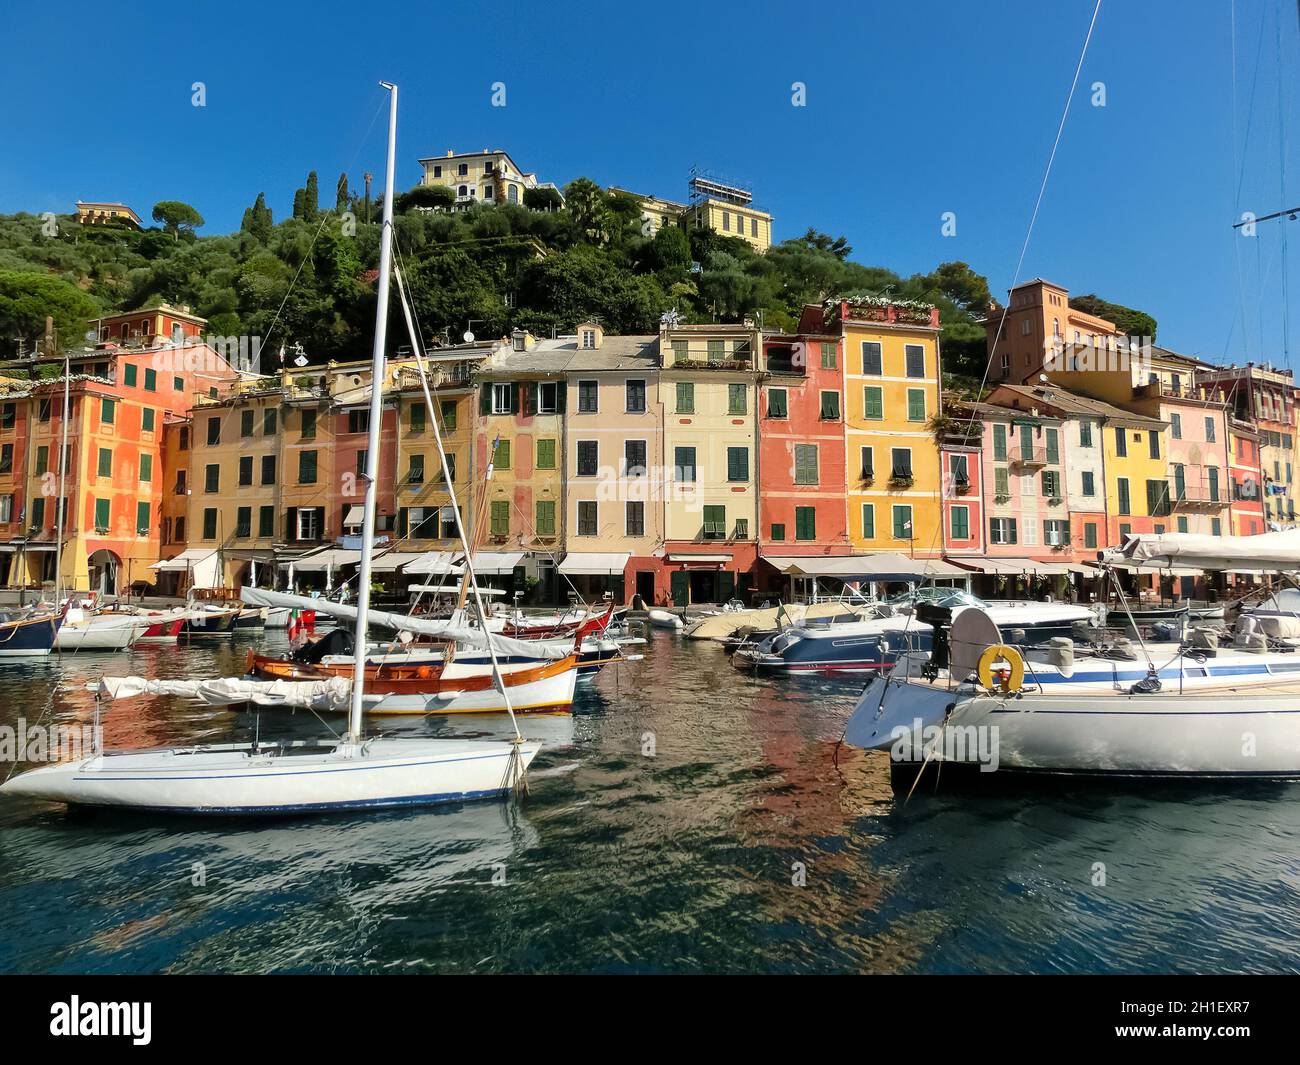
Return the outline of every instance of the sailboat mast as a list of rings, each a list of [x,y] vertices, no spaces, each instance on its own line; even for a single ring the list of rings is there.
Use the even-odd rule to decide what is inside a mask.
[[[372,364],[367,453],[364,477],[365,493],[356,623],[352,699],[350,710],[348,734],[352,742],[359,742],[362,734],[363,697],[367,651],[367,613],[369,609],[383,397],[388,303],[392,253],[392,237],[398,93],[396,84],[380,82],[390,93],[390,107],[385,189],[377,286],[377,301]]]
[[[65,486],[68,427],[70,408],[70,355],[65,351],[63,412],[62,410],[59,467],[59,496],[56,507],[55,548],[56,552],[55,599],[55,608],[57,612],[62,596],[62,571],[61,567],[63,531],[65,526],[65,515],[66,497]]]

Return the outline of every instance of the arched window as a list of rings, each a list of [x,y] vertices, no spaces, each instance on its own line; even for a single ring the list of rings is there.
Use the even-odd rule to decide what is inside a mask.
[[[514,184],[510,184],[507,191],[508,197],[508,202],[513,203],[518,203],[518,187]]]

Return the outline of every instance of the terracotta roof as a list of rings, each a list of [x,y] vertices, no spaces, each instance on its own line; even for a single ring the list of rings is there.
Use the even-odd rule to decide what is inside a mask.
[[[1113,421],[1140,428],[1160,429],[1166,427],[1167,423],[1158,419],[1135,413],[1094,398],[1071,392],[1052,384],[1020,385],[1000,384],[994,391],[1005,390],[1020,396],[1026,401],[1034,404],[1051,406],[1069,414]]]

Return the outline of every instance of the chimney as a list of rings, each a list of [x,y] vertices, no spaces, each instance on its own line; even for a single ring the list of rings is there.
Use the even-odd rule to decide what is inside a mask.
[[[454,150],[448,149],[446,155],[449,159],[450,158],[454,157]]]

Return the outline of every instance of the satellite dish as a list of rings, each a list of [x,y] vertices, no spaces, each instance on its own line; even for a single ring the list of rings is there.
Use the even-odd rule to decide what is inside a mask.
[[[472,331],[467,330],[463,335],[463,340],[467,343],[471,343],[475,341],[475,336]]]

